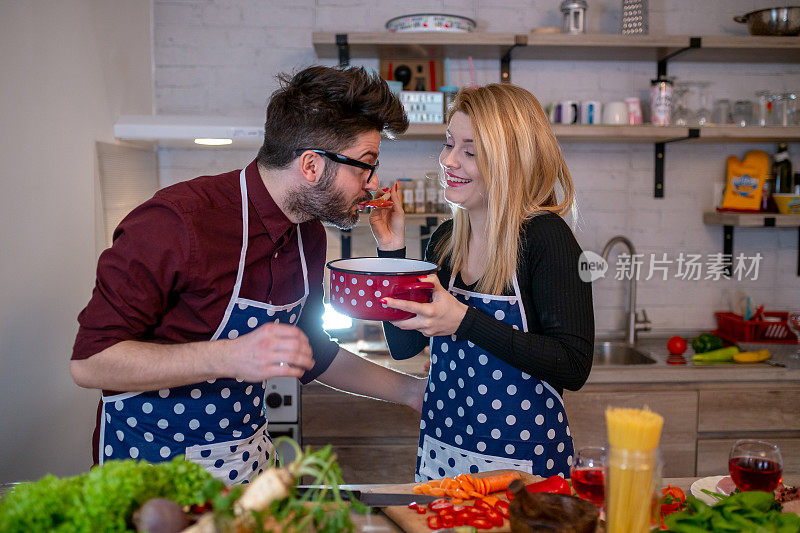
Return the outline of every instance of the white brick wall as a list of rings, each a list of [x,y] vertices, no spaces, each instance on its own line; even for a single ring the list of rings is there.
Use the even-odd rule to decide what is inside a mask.
[[[262,117],[268,96],[276,87],[275,74],[317,63],[335,64],[334,60],[318,60],[310,42],[311,31],[382,31],[387,19],[411,12],[449,12],[474,18],[483,31],[524,33],[534,27],[560,25],[559,0],[461,0],[397,2],[374,0],[302,0],[286,6],[283,2],[252,0],[155,0],[155,100],[158,113],[244,115]],[[702,212],[715,206],[727,155],[743,156],[751,148],[774,152],[774,144],[699,144],[677,143],[667,145],[665,199],[653,199],[653,145],[643,144],[567,144],[562,147],[576,186],[580,212],[576,237],[583,248],[599,252],[610,237],[621,233],[633,240],[638,252],[676,259],[680,252],[705,254],[722,252],[722,228],[702,224]],[[800,308],[800,278],[796,277],[798,229],[735,229],[734,253],[763,255],[758,281],[695,281],[654,279],[638,282],[638,307],[646,309],[657,330],[710,328],[714,326],[713,311],[727,308],[733,290],[742,289],[769,309]],[[565,99],[612,101],[635,95],[646,101],[650,80],[655,74],[655,63],[512,60],[512,81],[532,91],[543,104]],[[774,5],[774,0],[650,0],[650,33],[702,35],[747,35],[746,26],[733,22],[732,16]],[[672,61],[668,72],[682,80],[709,81],[712,98],[751,98],[757,89],[794,90],[800,89],[800,65],[695,63]],[[254,152],[219,150],[161,150],[160,157],[161,181],[165,185],[199,175],[239,168],[253,158]],[[439,141],[382,142],[381,177],[386,183],[400,177],[418,178],[437,167]],[[622,282],[614,281],[613,265],[606,279],[594,284],[596,322],[599,332],[623,327],[626,298]],[[594,0],[589,3],[588,27],[591,32],[617,33],[621,0]],[[499,62],[477,58],[473,63],[476,83],[498,82]],[[367,228],[353,231],[353,254],[373,255],[375,246]],[[453,60],[451,81],[459,86],[470,82],[467,60]],[[336,258],[340,252],[337,232],[331,231],[328,256]],[[352,57],[352,63],[377,68],[377,62]],[[798,144],[789,146],[796,166],[800,166]],[[418,228],[409,228],[410,243],[418,237]],[[412,244],[411,254],[419,256],[418,246]]]

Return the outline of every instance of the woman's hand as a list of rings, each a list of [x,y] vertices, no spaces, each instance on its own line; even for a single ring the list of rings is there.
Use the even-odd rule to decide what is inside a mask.
[[[392,207],[382,208],[373,208],[369,216],[369,222],[374,236],[380,250],[388,251],[401,249],[405,247],[405,237],[404,214],[402,206],[402,194],[399,188],[399,184],[397,181],[394,186],[390,188],[390,198],[393,203]]]
[[[434,284],[433,294],[431,303],[422,303],[391,298],[383,298],[387,306],[416,314],[416,316],[408,319],[390,322],[397,327],[406,330],[418,330],[427,337],[453,335],[460,325],[467,311],[467,306],[461,303],[444,288],[435,274],[431,274],[419,279]]]

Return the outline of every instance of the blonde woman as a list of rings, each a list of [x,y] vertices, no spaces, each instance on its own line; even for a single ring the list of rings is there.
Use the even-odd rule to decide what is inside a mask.
[[[431,237],[425,258],[440,265],[438,274],[423,278],[435,285],[431,304],[386,298],[389,307],[416,313],[414,318],[383,324],[391,353],[397,359],[412,357],[430,343],[431,367],[422,411],[416,481],[511,467],[547,477],[558,473],[568,478],[574,448],[561,396],[563,389],[577,390],[585,383],[591,369],[594,328],[591,286],[580,280],[578,266],[581,249],[562,216],[573,208],[573,182],[541,106],[530,92],[509,84],[496,84],[460,90],[449,113],[446,138],[439,160],[445,194],[454,218],[442,224]],[[404,223],[399,192],[392,188],[393,208],[373,211],[370,221],[381,256],[405,256]]]

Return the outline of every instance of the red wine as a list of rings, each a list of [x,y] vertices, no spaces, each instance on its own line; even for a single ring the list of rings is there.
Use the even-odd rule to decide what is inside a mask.
[[[772,492],[782,480],[782,467],[775,461],[754,457],[734,457],[729,460],[729,469],[732,479],[737,487],[743,491],[761,491]]]
[[[573,470],[571,474],[571,480],[573,488],[578,496],[593,503],[597,506],[602,506],[604,503],[604,474],[602,468],[588,468]]]

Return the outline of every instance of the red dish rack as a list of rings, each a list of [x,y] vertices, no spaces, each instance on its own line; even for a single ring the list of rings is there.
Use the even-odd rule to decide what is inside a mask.
[[[788,325],[788,312],[780,311],[764,311],[762,316],[773,320],[746,320],[740,315],[729,312],[716,312],[717,328],[713,333],[717,336],[730,342],[757,342],[781,344],[797,344],[798,340],[796,335],[792,332]]]

